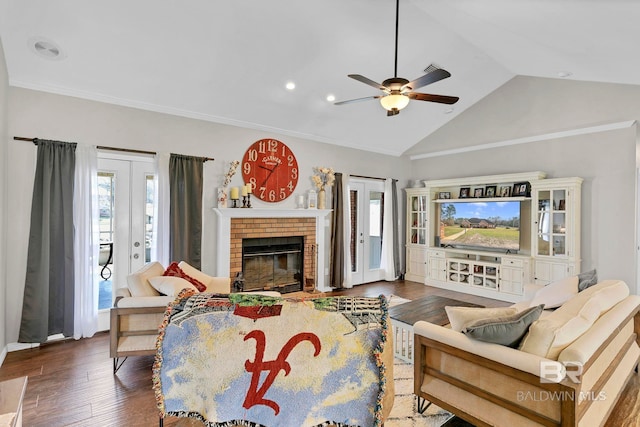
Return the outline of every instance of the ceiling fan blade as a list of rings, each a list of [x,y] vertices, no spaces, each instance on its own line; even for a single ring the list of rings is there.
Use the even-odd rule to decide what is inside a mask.
[[[388,110],[387,113],[387,117],[398,115],[400,112],[401,111],[395,108],[391,110]]]
[[[421,77],[410,82],[402,86],[401,91],[407,89],[414,90],[421,87],[431,84],[451,76],[449,72],[443,69],[436,69],[433,71],[429,72]]]
[[[347,76],[356,80],[371,86],[383,91],[387,89],[386,87],[381,84],[374,81],[368,78],[358,74],[350,74]]]
[[[334,105],[341,105],[358,102],[367,100],[376,99],[380,98],[382,96],[368,96],[370,97],[366,97],[348,100],[336,102],[335,101]]]
[[[430,94],[419,93],[411,92],[406,95],[411,99],[441,103],[446,104],[452,104],[456,103],[459,99],[459,97]]]

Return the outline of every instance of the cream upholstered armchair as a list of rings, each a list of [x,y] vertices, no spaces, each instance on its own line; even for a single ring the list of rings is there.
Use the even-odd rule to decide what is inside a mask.
[[[156,351],[156,342],[158,331],[158,327],[162,321],[167,304],[174,300],[181,290],[185,288],[194,288],[192,282],[198,284],[200,292],[230,294],[230,278],[210,276],[182,261],[177,264],[178,270],[173,263],[174,271],[179,271],[182,276],[165,276],[166,269],[158,262],[152,262],[127,277],[127,287],[117,288],[116,293],[116,298],[110,313],[110,356],[113,360],[113,366],[114,374],[120,368],[128,356],[154,355]]]

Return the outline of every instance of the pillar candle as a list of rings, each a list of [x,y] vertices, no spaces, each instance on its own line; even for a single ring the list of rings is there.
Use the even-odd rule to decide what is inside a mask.
[[[232,187],[231,190],[231,196],[230,196],[232,200],[236,200],[239,199],[239,188],[237,187]]]
[[[248,193],[247,194],[247,189],[246,185],[243,185],[241,188],[241,193],[243,197],[246,197]]]
[[[246,183],[247,193],[250,194],[252,193],[252,187],[251,183],[248,183],[247,185]]]

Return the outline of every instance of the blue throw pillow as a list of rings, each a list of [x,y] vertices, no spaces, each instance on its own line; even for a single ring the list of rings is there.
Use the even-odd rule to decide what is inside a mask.
[[[578,274],[578,290],[579,292],[584,290],[591,286],[595,285],[598,282],[596,269],[592,269],[592,270]]]

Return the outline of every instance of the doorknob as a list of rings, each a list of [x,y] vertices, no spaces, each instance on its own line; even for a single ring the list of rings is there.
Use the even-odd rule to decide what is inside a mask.
[[[140,242],[135,242],[134,245],[134,247],[139,247],[140,246]]]
[[[138,259],[139,257],[139,253],[138,255],[137,253],[133,255],[134,260],[135,259]]]

